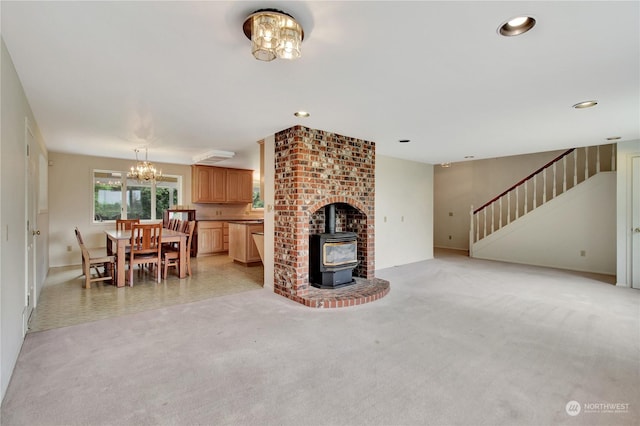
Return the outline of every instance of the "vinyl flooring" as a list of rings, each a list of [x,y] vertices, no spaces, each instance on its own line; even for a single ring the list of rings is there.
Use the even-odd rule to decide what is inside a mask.
[[[90,289],[84,289],[84,279],[80,266],[51,268],[29,323],[29,333],[68,326],[186,303],[198,301],[219,296],[263,288],[263,266],[246,267],[235,263],[226,255],[192,258],[192,275],[182,279],[170,271],[169,276],[158,284],[153,277],[145,272],[140,276],[134,271],[134,286],[118,288],[108,282],[93,283]]]

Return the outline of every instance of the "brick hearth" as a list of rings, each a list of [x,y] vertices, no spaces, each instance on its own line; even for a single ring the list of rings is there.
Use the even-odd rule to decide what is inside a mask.
[[[343,136],[328,132],[297,126],[275,134],[275,221],[274,292],[306,305],[316,307],[342,307],[370,302],[386,295],[389,290],[389,283],[375,278],[375,227],[375,143]],[[336,204],[336,232],[356,232],[359,264],[353,275],[358,278],[356,284],[339,289],[321,290],[309,286],[309,234],[319,232],[324,222],[323,207],[329,204]]]

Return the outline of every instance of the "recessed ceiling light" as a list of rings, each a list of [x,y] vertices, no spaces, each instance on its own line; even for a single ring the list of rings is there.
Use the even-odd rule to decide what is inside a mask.
[[[532,29],[535,25],[536,21],[533,17],[527,16],[519,16],[511,19],[501,25],[498,29],[498,34],[505,36],[515,36],[523,34],[528,31]]]
[[[310,116],[310,113],[305,111],[298,111],[294,113],[294,116],[298,117],[305,118]]]
[[[472,159],[476,157],[472,155],[468,155],[463,157],[466,159]]]
[[[611,141],[619,140],[622,138],[619,136],[615,136],[613,137],[607,137],[606,140]]]
[[[572,107],[576,109],[581,109],[593,107],[597,105],[599,103],[598,102],[594,100],[589,100],[591,101],[584,101],[573,105]]]
[[[410,141],[410,139],[401,139],[397,142],[402,143],[409,143]]]

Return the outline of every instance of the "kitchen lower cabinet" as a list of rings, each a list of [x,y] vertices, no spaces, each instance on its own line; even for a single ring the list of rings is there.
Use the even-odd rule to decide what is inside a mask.
[[[198,256],[209,255],[228,251],[229,230],[227,222],[219,221],[198,221]]]
[[[264,232],[264,224],[260,221],[240,221],[229,223],[229,255],[234,261],[248,266],[261,264],[260,252],[257,247],[252,234],[255,232]]]

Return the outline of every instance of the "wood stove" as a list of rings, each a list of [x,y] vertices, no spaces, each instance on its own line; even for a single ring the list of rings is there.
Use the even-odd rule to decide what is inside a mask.
[[[327,205],[325,209],[325,233],[310,235],[309,248],[309,280],[312,286],[325,289],[331,289],[353,284],[352,271],[358,265],[357,254],[357,234],[352,232],[335,232],[335,205]]]

